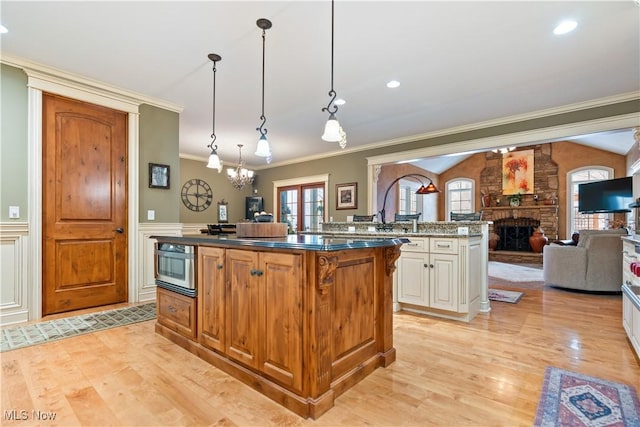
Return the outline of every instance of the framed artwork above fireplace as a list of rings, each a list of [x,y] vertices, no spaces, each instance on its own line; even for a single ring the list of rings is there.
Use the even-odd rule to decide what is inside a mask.
[[[502,185],[503,195],[530,194],[534,194],[534,149],[529,150],[514,151],[503,154],[502,163]]]

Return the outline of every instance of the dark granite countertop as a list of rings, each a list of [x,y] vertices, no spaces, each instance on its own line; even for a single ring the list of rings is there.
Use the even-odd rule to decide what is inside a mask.
[[[359,238],[363,237],[368,238],[372,237],[383,238],[405,238],[416,237],[426,238],[430,237],[447,238],[465,238],[482,237],[482,233],[459,234],[430,232],[419,232],[415,233],[410,231],[406,232],[386,231],[325,231],[321,232],[305,232],[302,234],[311,235],[318,234],[323,235],[326,237],[335,237],[339,236],[342,238],[349,236],[353,238]]]
[[[283,237],[257,238],[238,238],[234,236],[194,235],[179,236],[151,236],[159,241],[179,244],[202,245],[222,245],[226,246],[291,249],[299,249],[317,251],[333,251],[351,249],[393,246],[409,242],[408,238],[393,236],[365,237],[359,236],[350,238],[346,237],[338,237],[330,235],[290,235]]]

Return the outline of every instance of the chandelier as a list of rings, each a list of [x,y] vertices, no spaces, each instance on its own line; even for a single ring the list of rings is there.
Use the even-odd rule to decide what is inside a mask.
[[[227,168],[227,176],[233,187],[239,190],[243,189],[247,184],[252,184],[254,180],[254,172],[245,168],[244,163],[241,152],[243,145],[238,143],[239,151],[239,160],[236,168]]]
[[[221,60],[221,56],[213,53],[212,53],[207,56],[213,63],[213,80],[212,103],[212,132],[211,136],[212,140],[208,146],[211,150],[207,166],[208,168],[217,169],[219,174],[222,169],[222,164],[217,153],[218,146],[215,143],[216,139],[215,130],[215,115],[216,81],[216,62]]]
[[[336,117],[338,106],[334,103],[337,95],[334,89],[334,1],[332,0],[331,15],[331,88],[328,94],[331,98],[327,106],[322,108],[322,112],[329,112],[329,117],[325,126],[324,132],[321,138],[325,141],[330,142],[338,142],[341,148],[344,149],[347,143],[346,134],[340,125]]]

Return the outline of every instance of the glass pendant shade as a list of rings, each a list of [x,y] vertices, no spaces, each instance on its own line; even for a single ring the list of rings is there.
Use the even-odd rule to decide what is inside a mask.
[[[341,141],[342,137],[340,130],[340,125],[334,114],[331,114],[329,118],[326,123],[323,135],[321,136],[322,140],[329,142],[337,142]]]
[[[216,169],[220,172],[222,168],[222,165],[220,161],[219,157],[215,151],[212,151],[212,152],[209,157],[207,168]]]
[[[262,157],[267,157],[271,156],[270,147],[267,139],[265,135],[261,135],[261,136],[257,144],[257,146],[256,150],[254,154],[257,156]]]
[[[435,185],[431,181],[425,188],[423,184],[416,192],[416,194],[429,194],[438,193],[439,191]]]

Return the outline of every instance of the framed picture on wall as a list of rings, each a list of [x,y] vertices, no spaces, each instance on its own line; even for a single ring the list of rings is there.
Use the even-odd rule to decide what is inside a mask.
[[[357,209],[357,183],[347,183],[343,184],[336,184],[336,210],[345,209]]]
[[[245,219],[254,220],[256,212],[257,214],[264,210],[263,197],[252,196],[250,197],[246,197],[246,213]]]
[[[503,195],[533,194],[534,190],[534,150],[522,150],[505,153],[503,155],[502,163],[503,187]]]
[[[170,169],[169,165],[158,164],[154,163],[149,163],[149,188],[170,189]]]
[[[228,202],[226,202],[223,198],[223,200],[217,203],[218,207],[218,223],[227,223],[228,221]]]

